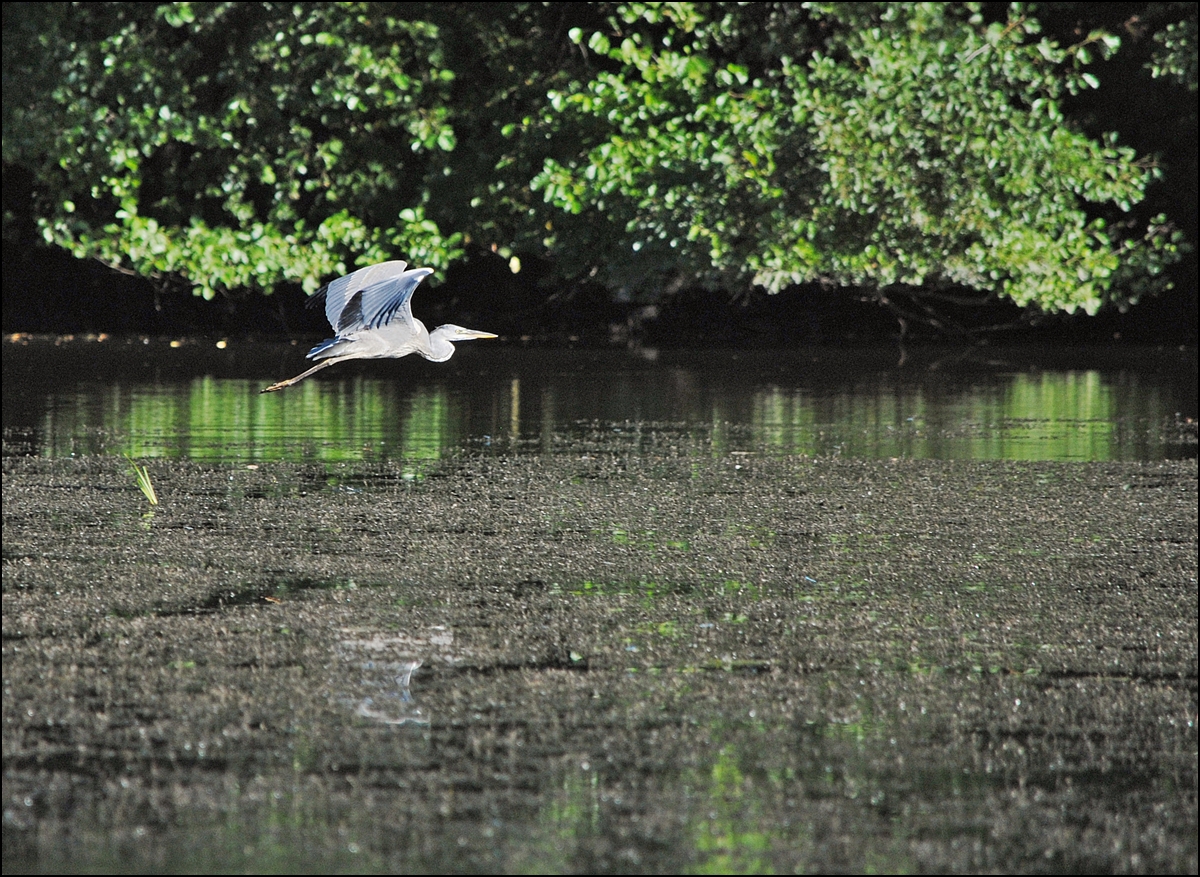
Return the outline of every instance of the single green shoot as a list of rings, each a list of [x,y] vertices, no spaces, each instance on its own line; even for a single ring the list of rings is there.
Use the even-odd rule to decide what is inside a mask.
[[[158,500],[146,466],[139,467],[127,454],[126,459],[130,462],[136,477],[138,486],[149,502],[153,506],[158,505]]]

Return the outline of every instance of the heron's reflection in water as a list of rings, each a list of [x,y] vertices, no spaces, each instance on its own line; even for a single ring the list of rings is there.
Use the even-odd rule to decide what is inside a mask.
[[[407,632],[381,632],[358,628],[342,628],[343,638],[338,645],[339,656],[354,668],[337,688],[342,693],[340,699],[352,707],[355,714],[374,721],[394,725],[430,725],[431,719],[429,712],[416,703],[411,691],[411,680],[414,672],[429,660],[453,661],[448,649],[453,643],[453,632],[443,626],[433,626],[422,630]]]

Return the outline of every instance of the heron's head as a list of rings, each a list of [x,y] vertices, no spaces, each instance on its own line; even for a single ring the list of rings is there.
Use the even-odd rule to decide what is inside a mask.
[[[452,324],[446,324],[438,327],[429,333],[430,352],[421,354],[427,359],[437,362],[441,362],[447,360],[453,355],[454,349],[452,342],[486,338],[497,338],[496,334],[466,328]]]

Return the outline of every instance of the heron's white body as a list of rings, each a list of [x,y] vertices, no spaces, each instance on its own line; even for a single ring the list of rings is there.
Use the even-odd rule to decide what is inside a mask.
[[[429,268],[407,269],[404,261],[390,261],[361,269],[331,282],[315,295],[310,305],[324,296],[326,316],[335,332],[335,337],[326,340],[309,351],[307,358],[319,361],[317,365],[296,377],[265,388],[262,392],[273,392],[295,384],[323,368],[348,359],[397,358],[416,353],[429,360],[439,362],[447,361],[454,353],[453,341],[498,337],[494,334],[450,324],[439,326],[431,332],[411,312],[411,297],[419,283],[433,271]]]
[[[415,353],[431,361],[440,362],[450,359],[455,349],[451,341],[495,337],[490,333],[483,333],[450,324],[440,326],[430,333],[419,319],[413,318],[413,328],[396,321],[379,329],[358,330],[323,342],[306,355],[311,359],[323,359],[338,356],[345,358],[399,358]]]

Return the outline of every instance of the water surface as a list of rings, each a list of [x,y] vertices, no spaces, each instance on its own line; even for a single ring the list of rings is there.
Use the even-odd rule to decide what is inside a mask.
[[[1077,351],[973,349],[909,351],[902,359],[900,348],[766,351],[529,350],[481,343],[462,346],[453,361],[437,364],[417,359],[342,364],[282,393],[259,395],[263,386],[304,369],[303,345],[159,341],[148,339],[61,342],[24,338],[4,344],[4,453],[51,456],[100,453],[231,462],[276,460],[345,461],[386,458],[421,465],[462,447],[543,454],[592,436],[636,451],[649,443],[680,442],[701,452],[958,460],[1148,461],[1195,457],[1196,363],[1194,351],[1127,349]]]

